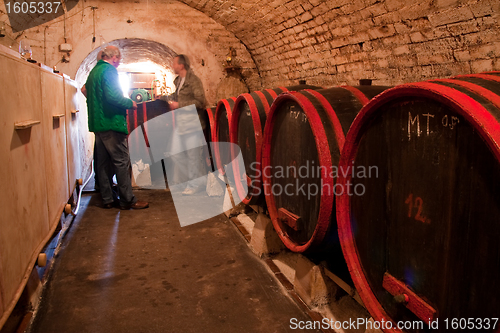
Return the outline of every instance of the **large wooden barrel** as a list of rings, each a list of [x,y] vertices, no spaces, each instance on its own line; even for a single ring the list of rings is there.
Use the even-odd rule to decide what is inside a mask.
[[[148,121],[171,110],[167,102],[158,99],[154,101],[149,101],[141,103],[137,103],[137,110],[128,110],[126,118],[129,135],[129,148],[132,164],[141,159],[146,160],[151,159],[150,152],[144,150],[141,146],[142,140],[140,131],[133,131],[138,127],[144,126],[144,131],[153,135],[154,132],[165,131],[166,127],[162,124],[153,123],[148,125]],[[146,144],[149,145],[148,139],[146,136]]]
[[[248,93],[242,94],[236,100],[232,112],[230,128],[230,139],[232,143],[236,143],[239,147],[244,161],[245,173],[241,173],[238,163],[233,163],[237,193],[243,203],[248,204],[256,204],[262,202],[261,175],[261,152],[264,126],[270,106],[279,93],[287,91],[297,91],[305,89],[320,89],[320,87],[303,84],[298,86],[281,87]],[[252,190],[247,194],[242,183],[246,183],[246,187]],[[232,156],[234,161],[236,156]]]
[[[167,102],[158,99],[154,101],[149,101],[141,103],[137,103],[137,110],[129,110],[127,113],[127,123],[129,134],[136,128],[140,126],[148,121],[171,110]]]
[[[232,97],[220,100],[217,104],[214,117],[214,125],[212,129],[212,141],[214,144],[215,163],[220,172],[224,174],[224,166],[230,162],[230,152],[226,151],[228,149],[219,150],[219,146],[216,142],[230,142],[230,123],[231,119],[232,111],[236,97]]]
[[[210,108],[206,108],[206,112],[201,116],[204,122],[205,128],[203,129],[205,140],[209,149],[205,150],[206,155],[205,157],[207,165],[211,171],[215,170],[214,160],[213,159],[211,146],[212,140],[212,130],[215,125],[215,118],[216,107],[212,107]]]
[[[290,250],[298,252],[312,251],[320,245],[328,234],[331,225],[334,232],[336,228],[335,216],[332,212],[335,202],[334,188],[336,176],[332,173],[332,169],[337,166],[344,140],[344,136],[357,113],[368,100],[385,89],[385,87],[367,86],[357,87],[338,87],[316,91],[310,90],[282,93],[274,102],[269,112],[264,131],[264,139],[262,151],[262,174],[266,201],[272,222],[282,241]]]
[[[402,85],[386,91],[375,98],[363,108],[351,127],[346,139],[340,164],[339,184],[347,189],[337,200],[337,215],[341,245],[355,285],[366,307],[377,322],[392,320],[384,332],[399,332],[396,322],[420,320],[426,323],[438,321],[439,329],[432,329],[425,325],[421,330],[403,329],[408,332],[419,331],[453,332],[464,328],[468,331],[492,331],[493,319],[489,320],[489,330],[485,330],[487,324],[485,318],[498,318],[500,306],[500,176],[500,76],[492,74],[480,74]],[[474,318],[472,325],[467,318]]]

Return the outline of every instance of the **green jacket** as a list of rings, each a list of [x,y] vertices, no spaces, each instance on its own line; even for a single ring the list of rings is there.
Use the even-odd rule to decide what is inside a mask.
[[[128,135],[127,123],[126,119],[127,109],[133,108],[133,103],[131,99],[124,97],[119,82],[118,72],[114,66],[100,59],[89,75],[85,87],[87,91],[88,123],[89,131],[94,132],[101,132],[110,130],[123,133]]]

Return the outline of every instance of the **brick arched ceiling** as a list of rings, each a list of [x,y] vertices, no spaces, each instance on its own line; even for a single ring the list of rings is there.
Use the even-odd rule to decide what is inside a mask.
[[[344,83],[353,84],[362,78],[374,78],[376,84],[394,84],[466,73],[500,69],[500,2],[496,0],[417,0],[413,1],[397,0],[263,0],[179,0],[202,12],[224,26],[245,44],[255,61],[264,82],[268,85],[279,83],[289,83],[305,77],[310,83],[335,84]]]
[[[224,27],[245,45],[255,63],[264,86],[271,86],[294,83],[299,79],[307,79],[308,83],[326,86],[344,83],[355,84],[361,78],[374,78],[374,84],[394,84],[489,70],[500,70],[500,1],[496,0],[326,0],[178,0],[206,15]],[[120,1],[102,1],[110,4],[131,3],[139,9],[145,6],[140,0],[124,0]],[[172,0],[147,0],[151,8]],[[180,26],[189,31],[190,25]],[[207,26],[209,38],[212,34]]]
[[[255,60],[261,74],[271,76],[277,79],[276,82],[291,82],[304,77],[299,73],[292,75],[276,71],[278,67],[285,65],[293,71],[298,69],[296,61],[289,61],[296,56],[304,59],[317,50],[312,45],[321,45],[321,49],[330,48],[328,42],[335,37],[329,32],[328,21],[332,21],[337,16],[337,12],[341,12],[340,8],[351,2],[344,0],[327,1],[317,0],[285,0],[265,1],[257,0],[243,1],[205,0],[180,0],[186,4],[202,12],[222,25],[244,43]],[[310,46],[301,52],[301,48]]]

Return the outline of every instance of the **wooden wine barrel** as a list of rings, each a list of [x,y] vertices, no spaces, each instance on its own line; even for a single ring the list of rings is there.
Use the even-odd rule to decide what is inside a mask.
[[[136,128],[140,126],[148,121],[171,110],[167,102],[158,99],[154,101],[149,101],[141,103],[137,103],[137,110],[128,110],[126,119],[129,133],[130,133]]]
[[[231,117],[236,98],[235,96],[228,99],[224,99],[218,102],[214,118],[215,118],[215,123],[212,132],[212,142],[230,142],[230,133]],[[215,163],[220,172],[224,173],[223,166],[227,164],[231,161],[231,152],[227,151],[222,152],[222,157],[219,152],[219,148],[217,144],[214,143]],[[272,89],[267,89],[259,92],[259,95],[264,96],[269,106],[271,105],[273,100],[281,93],[288,90],[284,86]]]
[[[262,173],[265,197],[272,222],[282,241],[291,250],[297,252],[311,251],[317,249],[329,232],[329,226],[334,232],[336,228],[335,214],[331,214],[335,203],[334,185],[336,176],[330,171],[338,164],[340,152],[344,143],[344,136],[357,113],[369,99],[383,91],[386,87],[368,86],[338,87],[316,91],[310,90],[282,93],[274,102],[269,112],[265,126],[262,153]]]
[[[340,241],[352,278],[364,304],[377,322],[392,320],[393,328],[386,328],[383,332],[401,332],[396,327],[396,322],[419,320],[429,323],[439,320],[439,332],[460,330],[462,322],[452,330],[452,318],[497,318],[500,304],[500,215],[500,75],[480,74],[402,85],[386,91],[369,102],[357,116],[346,138],[339,169],[349,172],[339,173],[338,184],[346,190],[337,200],[337,215]],[[431,331],[426,325],[420,332]]]
[[[205,124],[205,128],[203,129],[204,135],[207,145],[209,149],[205,150],[206,155],[205,158],[207,165],[211,171],[215,170],[214,160],[213,159],[211,146],[212,138],[212,130],[215,124],[215,116],[216,106],[211,108],[206,108],[206,112],[202,116]]]
[[[230,142],[230,133],[229,126],[230,124],[232,111],[236,97],[230,97],[232,98],[224,99],[220,100],[217,104],[215,113],[214,118],[214,125],[212,129],[212,142],[214,142],[214,146],[215,162],[216,166],[219,170],[219,172],[224,173],[224,166],[230,162],[230,154],[224,150],[220,152],[217,142]]]
[[[129,135],[129,148],[130,154],[134,157],[133,159],[142,159],[146,160],[151,158],[149,151],[145,151],[141,146],[142,140],[140,131],[133,131],[138,127],[144,126],[144,130],[151,133],[158,131],[165,131],[166,129],[162,124],[153,124],[153,125],[146,123],[150,120],[165,113],[170,111],[170,108],[167,102],[158,99],[154,101],[149,101],[141,103],[137,103],[137,110],[128,110],[126,118]],[[149,145],[149,143],[146,136],[146,144]],[[137,161],[132,160],[132,164]]]
[[[207,143],[212,142],[212,129],[214,128],[215,124],[215,117],[216,107],[212,107],[210,108],[206,108],[206,117],[208,120],[208,122],[205,122],[206,128],[205,126],[204,132],[205,138]]]
[[[233,165],[233,170],[236,176],[235,179],[238,196],[243,203],[248,204],[256,204],[260,202],[262,190],[261,187],[261,152],[264,126],[270,106],[279,93],[287,91],[297,91],[305,89],[321,89],[321,87],[313,86],[303,84],[289,87],[282,87],[249,93],[242,94],[236,100],[232,112],[230,128],[230,139],[232,143],[236,143],[239,147],[243,158],[245,174],[240,174],[240,169],[237,160]],[[242,182],[247,183],[247,188],[253,190],[246,195]],[[234,161],[236,156],[232,156]]]

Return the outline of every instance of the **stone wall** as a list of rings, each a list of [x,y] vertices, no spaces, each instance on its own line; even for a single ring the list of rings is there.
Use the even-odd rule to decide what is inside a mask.
[[[273,0],[269,1],[255,0],[182,0],[186,5],[173,1],[121,1],[117,2],[81,0],[77,7],[70,11],[67,26],[69,41],[76,46],[70,64],[60,67],[72,75],[77,71],[75,66],[91,51],[92,19],[90,9],[81,9],[93,5],[97,6],[97,30],[108,40],[131,37],[148,39],[162,43],[179,53],[192,54],[206,84],[214,87],[209,94],[215,99],[215,88],[225,76],[222,64],[230,46],[235,47],[242,65],[247,86],[252,90],[296,83],[300,79],[306,79],[308,83],[325,86],[341,84],[356,84],[360,78],[373,79],[373,83],[389,85],[491,70],[500,70],[500,2],[496,0],[416,0],[411,2],[400,0]],[[33,40],[36,54],[42,52],[44,42],[48,66],[61,57],[56,46],[64,41],[62,34],[63,24],[50,22],[48,28],[40,26],[24,33]],[[200,65],[202,58],[206,66]]]
[[[163,44],[178,54],[189,55],[194,72],[202,78],[209,106],[216,104],[216,88],[226,75],[223,66],[230,47],[236,49],[238,64],[242,67],[246,84],[253,90],[260,89],[261,83],[254,61],[244,45],[230,32],[221,25],[197,10],[177,1],[120,1],[116,2],[95,0],[89,1],[81,0],[76,7],[67,13],[66,26],[66,42],[73,45],[69,63],[60,62],[65,53],[59,52],[58,45],[65,43],[64,32],[64,23],[62,17],[39,26],[27,30],[23,33],[14,33],[7,28],[7,36],[0,39],[0,43],[17,50],[20,40],[26,38],[32,46],[33,58],[51,67],[57,64],[58,69],[74,78],[80,65],[87,56],[104,42],[127,38],[139,38],[149,40]],[[93,31],[93,14],[91,6],[95,6],[96,40],[92,43]],[[8,22],[3,1],[0,5],[0,20]]]
[[[308,83],[326,86],[341,84],[356,84],[360,78],[372,78],[374,84],[396,84],[490,70],[500,70],[500,2],[496,0],[418,0],[414,1],[392,0],[276,0],[267,2],[251,1],[230,1],[219,3],[203,0],[183,0],[187,4],[202,11],[222,24],[245,44],[257,63],[264,85],[268,87],[295,83],[299,79],[307,79]]]

